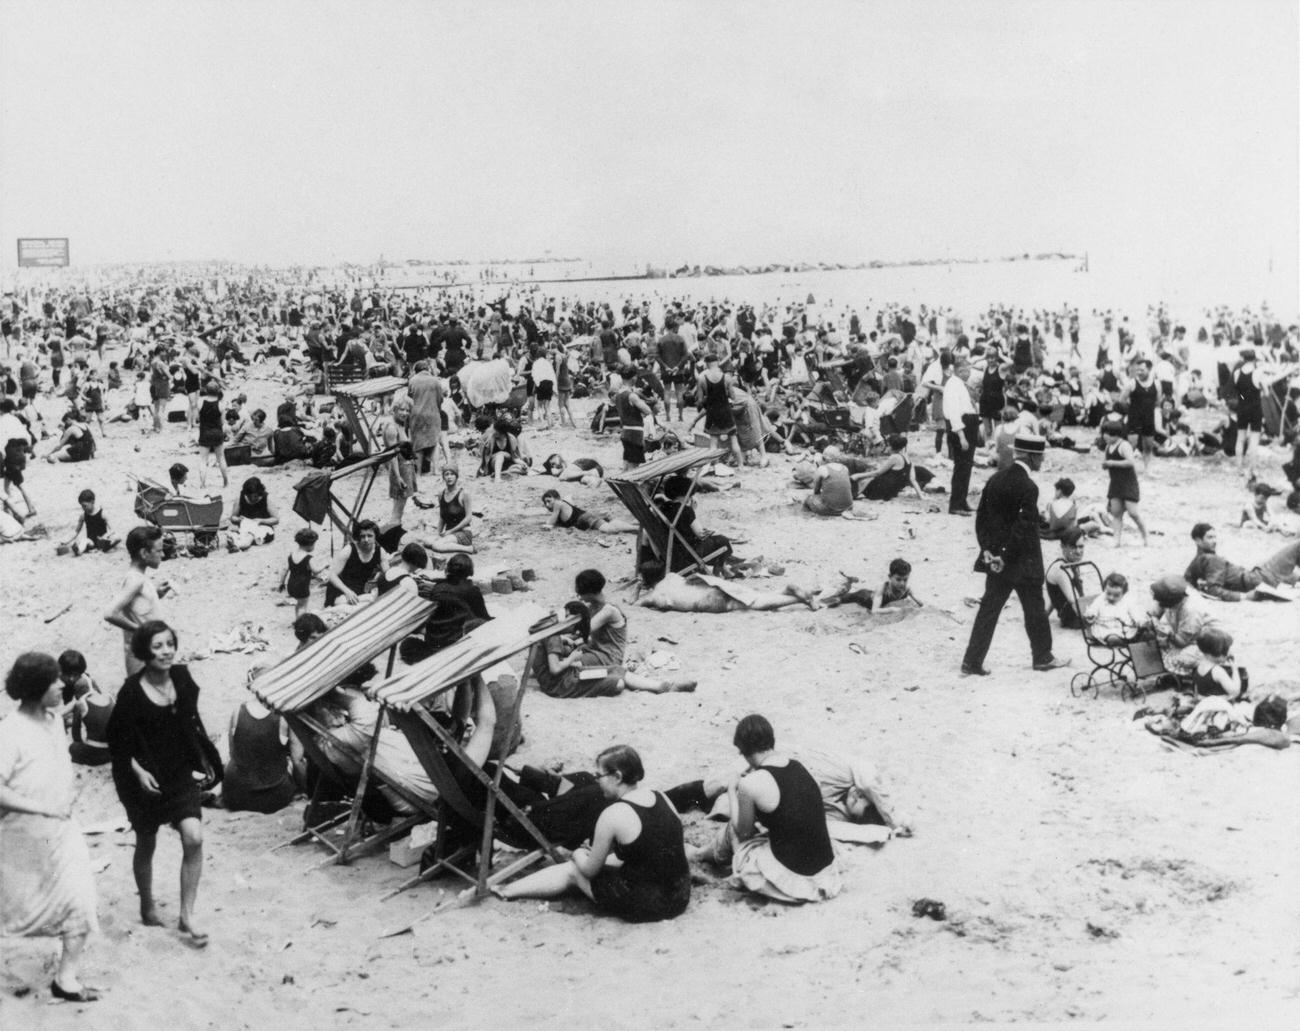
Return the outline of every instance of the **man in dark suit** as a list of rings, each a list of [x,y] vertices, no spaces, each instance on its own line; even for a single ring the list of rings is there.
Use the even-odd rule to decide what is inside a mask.
[[[1068,664],[1052,655],[1052,636],[1043,598],[1044,570],[1038,527],[1038,488],[1029,474],[1041,468],[1045,445],[1043,438],[1027,434],[1017,436],[1014,443],[1015,462],[1007,469],[996,473],[988,481],[980,499],[975,522],[976,535],[981,551],[974,568],[986,574],[986,583],[962,665],[963,675],[988,675],[983,663],[991,643],[1001,610],[1014,590],[1020,601],[1032,653],[1033,669],[1041,671],[1056,669]]]

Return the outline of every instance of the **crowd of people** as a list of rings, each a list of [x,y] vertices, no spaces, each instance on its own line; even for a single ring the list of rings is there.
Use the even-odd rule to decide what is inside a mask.
[[[13,659],[5,688],[18,705],[0,724],[0,903],[5,933],[61,936],[64,951],[51,991],[58,999],[93,1000],[78,963],[96,916],[90,865],[71,816],[71,762],[107,766],[135,837],[133,868],[143,925],[162,924],[152,882],[157,832],[170,825],[182,841],[178,934],[194,948],[209,941],[195,912],[203,862],[203,804],[276,812],[322,777],[278,715],[250,698],[231,715],[225,760],[198,716],[199,685],[177,658],[178,633],[165,604],[172,585],[157,572],[178,553],[281,545],[276,586],[292,602],[297,640],[309,646],[339,613],[398,590],[437,602],[433,617],[399,654],[410,665],[492,618],[474,575],[480,548],[471,473],[494,483],[547,474],[558,485],[540,493],[547,529],[637,535],[638,520],[579,506],[565,492],[599,485],[607,471],[595,458],[533,457],[536,429],[576,429],[571,401],[588,398],[594,431],[617,430],[624,471],[706,438],[717,483],[789,455],[796,507],[779,518],[872,519],[878,505],[945,497],[953,524],[973,528],[975,567],[986,578],[960,671],[987,677],[985,662],[1005,602],[1018,596],[1035,671],[1059,671],[1051,620],[1109,647],[1151,639],[1190,693],[1277,713],[1265,685],[1249,686],[1217,602],[1287,600],[1297,584],[1300,442],[1296,439],[1300,329],[1260,312],[1209,311],[1194,343],[1163,307],[1151,308],[1144,332],[1101,312],[1098,338],[1084,342],[1079,312],[990,308],[967,321],[945,307],[821,311],[813,304],[596,303],[550,298],[534,288],[492,302],[488,286],[404,294],[298,273],[153,275],[96,291],[70,284],[5,298],[0,376],[0,442],[4,451],[0,540],[39,548],[41,515],[60,503],[43,496],[28,460],[86,464],[73,528],[59,549],[76,555],[124,548],[128,572],[103,618],[122,633],[123,676],[89,677],[83,655],[26,652]],[[497,888],[505,900],[583,893],[601,910],[634,921],[673,919],[688,907],[695,868],[724,868],[735,887],[789,904],[830,900],[843,889],[833,826],[838,820],[909,834],[876,782],[779,747],[771,721],[754,712],[738,720],[732,743],[746,765],[741,775],[654,791],[636,748],[618,743],[597,754],[593,772],[567,778],[512,768],[506,781],[538,807],[578,791],[585,802],[561,862]],[[1197,552],[1185,572],[1155,579],[1144,610],[1123,571],[1108,569],[1093,598],[1082,577],[1085,542],[1105,537],[1122,549],[1129,521],[1145,546],[1153,530],[1141,504],[1152,461],[1229,453],[1246,497],[1238,524],[1285,536],[1288,543],[1245,567],[1218,556],[1215,525],[1201,520],[1189,529]],[[702,568],[638,544],[639,605],[666,611],[710,614],[859,605],[877,617],[925,607],[911,588],[912,563],[895,557],[879,587],[754,589],[729,536],[699,525],[690,481],[670,477],[653,501],[660,514],[708,565]],[[118,536],[102,511],[95,457],[152,433],[195,447],[199,492],[215,470],[230,498],[229,524],[180,542],[148,520]],[[604,573],[578,569],[563,612],[578,617],[574,633],[549,637],[530,676],[554,699],[696,691],[698,680],[631,668],[628,613],[607,595]],[[322,532],[307,521],[284,540],[281,513],[263,479],[278,464],[340,471],[376,453],[383,455],[390,504],[383,524],[359,512],[332,563],[315,554]],[[1099,456],[1107,497],[1082,502],[1064,477],[1044,504],[1035,478],[1050,447]],[[482,683],[440,713],[476,762],[486,762],[501,713]],[[321,719],[366,740],[380,720],[361,677],[322,702]],[[371,426],[321,404],[317,384],[383,377],[399,381],[372,404]],[[706,844],[688,848],[680,813],[711,804],[725,823]],[[269,371],[284,391],[273,416],[247,406],[250,375]],[[382,745],[416,779],[421,765],[398,734]],[[164,497],[187,499],[189,466],[175,462]],[[412,520],[407,504],[437,512],[433,527]],[[1061,557],[1045,567],[1042,541],[1058,541]],[[1292,449],[1276,471],[1264,445]],[[992,470],[981,490],[971,486],[976,467]]]

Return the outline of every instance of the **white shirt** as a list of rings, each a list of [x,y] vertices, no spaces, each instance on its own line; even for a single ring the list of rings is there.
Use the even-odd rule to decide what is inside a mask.
[[[960,376],[953,374],[943,388],[942,410],[944,418],[953,432],[961,432],[964,426],[963,415],[978,414],[965,381]]]

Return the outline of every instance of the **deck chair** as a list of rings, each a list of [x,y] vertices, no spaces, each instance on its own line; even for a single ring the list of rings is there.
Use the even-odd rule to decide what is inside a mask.
[[[351,534],[352,527],[359,519],[380,471],[398,454],[397,448],[378,451],[339,469],[310,472],[294,485],[296,495],[293,511],[310,523],[323,523],[327,518],[347,536]],[[362,474],[355,496],[350,504],[340,497],[335,485],[356,474]]]
[[[727,455],[722,449],[696,448],[688,449],[607,478],[605,482],[633,516],[639,526],[637,555],[647,546],[666,570],[683,573],[706,570],[710,563],[726,554],[727,548],[721,548],[707,554],[700,554],[677,529],[677,519],[669,520],[654,501],[663,480],[669,476],[690,473],[691,486],[682,501],[682,508],[688,505],[704,468]]]
[[[333,391],[334,397],[357,441],[368,457],[383,449],[378,427],[379,420],[389,398],[408,383],[404,378],[385,376],[360,381],[338,387]]]
[[[322,366],[322,394],[331,394],[340,387],[347,385],[366,382],[367,376],[367,370],[364,362],[345,360],[337,363],[326,362]]]
[[[392,671],[396,645],[430,618],[432,603],[406,591],[392,591],[351,615],[312,644],[256,675],[249,688],[265,706],[284,717],[314,762],[328,779],[341,786],[350,786],[356,778],[340,766],[340,755],[361,771],[350,810],[309,827],[279,847],[314,840],[332,852],[329,862],[345,863],[362,850],[403,834],[415,824],[432,818],[433,805],[390,771],[376,771],[379,724],[366,752],[341,739],[312,715],[308,708],[356,670],[388,649],[388,674]],[[376,833],[365,833],[361,806],[372,776],[378,776],[420,815],[404,819]],[[336,840],[338,826],[346,822],[341,841]]]
[[[526,668],[531,668],[542,642],[577,625],[575,617],[561,619],[533,605],[483,624],[455,644],[376,686],[371,693],[385,706],[394,724],[402,731],[438,791],[443,807],[434,863],[385,897],[389,897],[447,870],[474,884],[478,898],[486,894],[489,886],[521,870],[545,855],[559,861],[554,847],[523,812],[501,790],[502,765],[491,775],[467,754],[453,735],[432,716],[430,703],[519,652],[527,652]],[[537,847],[519,860],[493,874],[493,843],[497,833],[497,807],[504,809]],[[442,850],[447,808],[481,832],[477,876],[471,876],[456,864],[465,857],[465,848],[447,856]],[[448,764],[449,758],[458,762],[486,790],[486,806],[481,809],[470,801]],[[527,678],[522,678],[507,720],[507,736],[512,736],[519,723]]]

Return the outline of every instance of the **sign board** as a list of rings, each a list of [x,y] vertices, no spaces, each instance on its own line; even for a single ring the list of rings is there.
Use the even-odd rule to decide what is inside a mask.
[[[70,264],[68,238],[19,238],[17,242],[19,267],[64,267]]]

